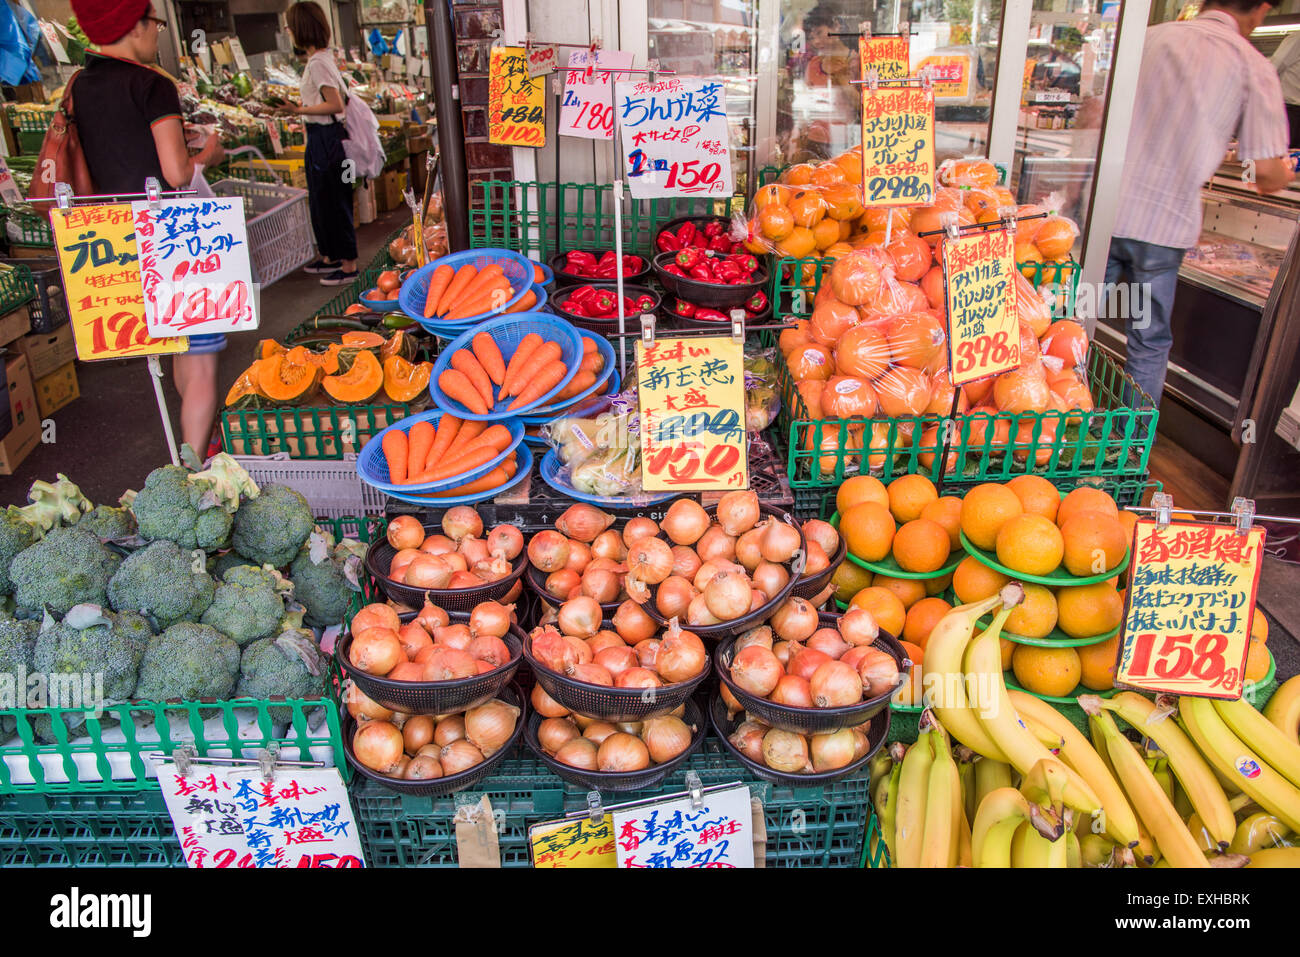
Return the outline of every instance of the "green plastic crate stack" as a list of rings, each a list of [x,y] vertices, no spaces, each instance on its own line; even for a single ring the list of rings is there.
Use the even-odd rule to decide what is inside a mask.
[[[0,269],[0,315],[6,314],[34,298],[36,293],[32,274],[28,266],[18,264],[6,269]]]
[[[134,793],[26,794],[0,798],[0,867],[184,867],[183,853],[160,791]]]

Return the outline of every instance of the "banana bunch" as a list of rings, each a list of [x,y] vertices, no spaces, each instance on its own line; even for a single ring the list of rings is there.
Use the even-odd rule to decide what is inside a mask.
[[[1290,740],[1294,742],[1300,737],[1300,674],[1291,678],[1278,687],[1267,704],[1263,712],[1264,717],[1276,727]]]

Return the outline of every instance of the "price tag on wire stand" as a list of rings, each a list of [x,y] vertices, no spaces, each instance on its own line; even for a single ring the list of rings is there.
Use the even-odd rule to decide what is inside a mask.
[[[545,146],[545,78],[529,76],[526,53],[524,47],[492,47],[490,56],[488,117],[489,143],[501,145],[539,148]]]
[[[879,80],[893,80],[908,79],[910,71],[910,38],[903,36],[873,36],[858,38],[858,45],[861,74],[864,78],[870,69],[876,69]]]
[[[863,203],[867,206],[901,206],[929,204],[934,198],[935,163],[934,152],[934,95],[931,90],[919,87],[864,87],[862,93]]]
[[[615,84],[615,102],[623,155],[623,167],[633,199],[673,196],[730,196],[734,191],[724,85],[719,79],[682,79],[674,77],[651,83],[647,81],[622,81]]]
[[[603,70],[630,68],[635,56],[622,50],[575,50],[569,55],[557,134],[565,136],[610,140],[614,131],[614,106],[611,100],[610,86],[620,76]],[[593,66],[592,74],[587,76],[587,66]]]
[[[542,869],[595,868],[613,868],[617,866],[612,817],[607,811],[594,822],[587,817],[580,817],[567,820],[546,822],[529,828],[529,840],[534,868]]]
[[[1123,634],[1117,660],[1116,683],[1152,691],[1235,700],[1242,696],[1256,596],[1261,571],[1265,530],[1254,526],[1243,535],[1234,526],[1195,522],[1173,522],[1162,527],[1154,520],[1136,521]]]
[[[657,339],[649,345],[637,340],[636,353],[643,488],[648,491],[698,491],[742,489],[748,487],[743,351],[742,343],[727,337]]]
[[[619,867],[682,868],[753,868],[755,863],[753,841],[753,813],[748,786],[737,786],[705,793],[700,800],[682,797],[614,810],[613,819],[615,845]]]
[[[527,60],[529,75],[534,77],[543,76],[556,71],[558,64],[558,44],[533,44],[527,48]]]
[[[952,384],[958,386],[1016,368],[1020,365],[1019,330],[1015,299],[1013,234],[1004,228],[992,228],[956,237],[944,237],[942,254],[948,321],[948,336]]]

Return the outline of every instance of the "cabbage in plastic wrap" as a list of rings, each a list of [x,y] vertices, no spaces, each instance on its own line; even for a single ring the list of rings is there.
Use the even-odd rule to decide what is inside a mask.
[[[620,449],[602,449],[586,457],[584,461],[572,469],[571,483],[576,489],[587,494],[607,497],[628,496],[638,493],[641,489],[639,462],[639,445]]]

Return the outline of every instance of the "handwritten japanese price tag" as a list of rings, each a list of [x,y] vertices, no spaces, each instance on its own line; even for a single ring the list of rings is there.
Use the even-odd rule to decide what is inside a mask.
[[[61,267],[77,355],[82,362],[184,352],[190,348],[187,337],[154,338],[148,334],[131,205],[78,206],[68,211],[52,210],[50,216],[57,254]]]
[[[928,204],[934,197],[934,96],[932,91],[920,88],[863,88],[862,102],[863,197],[865,206],[896,206]]]
[[[734,192],[724,87],[721,80],[687,80],[674,78],[652,83],[644,81],[617,81],[615,101],[624,157],[624,169],[633,199],[683,195],[728,196]]]
[[[543,76],[555,71],[558,65],[558,44],[540,44],[527,48],[527,60],[529,75],[533,77]]]
[[[149,334],[198,335],[253,330],[259,323],[250,266],[243,205],[239,198],[163,200],[154,211],[146,201],[132,203],[139,252],[141,281],[144,291]]]
[[[257,769],[192,765],[189,776],[182,776],[174,763],[160,762],[157,768],[158,780],[189,868],[251,867],[256,868],[314,867],[319,868],[365,867],[364,857],[346,788],[336,768],[278,770],[272,782],[263,779]]]
[[[748,488],[747,454],[744,413],[743,347],[729,337],[657,339],[650,347],[638,340],[636,348],[643,488],[648,491],[698,491]]]
[[[909,78],[910,65],[910,38],[901,36],[887,37],[859,37],[858,43],[861,74],[864,79],[870,69],[875,69],[879,80],[896,80]]]
[[[617,866],[612,817],[607,813],[595,824],[587,817],[543,823],[530,828],[529,837],[534,867],[543,869],[578,868],[613,868]]]
[[[614,810],[613,819],[618,866],[630,868],[750,868],[754,867],[753,846],[753,814],[748,786],[742,786],[703,793],[703,806],[696,808],[689,797]]]
[[[1251,625],[1262,564],[1265,529],[1253,528],[1243,537],[1232,526],[1176,521],[1161,529],[1151,519],[1136,522],[1123,637],[1118,658],[1116,682],[1147,690],[1234,700],[1242,696]]]
[[[545,79],[529,75],[524,47],[494,47],[491,51],[489,70],[489,97],[488,108],[489,142],[493,144],[539,148],[545,145]]]
[[[961,385],[1018,367],[1020,363],[1018,319],[1015,302],[1013,236],[1008,230],[996,228],[943,241],[943,260],[948,316],[951,377],[954,385]]]
[[[558,131],[559,135],[608,140],[613,139],[614,125],[614,107],[611,96],[611,85],[617,75],[602,70],[630,68],[634,58],[634,54],[616,50],[578,50],[569,54]],[[586,72],[588,65],[594,68],[589,79]]]

